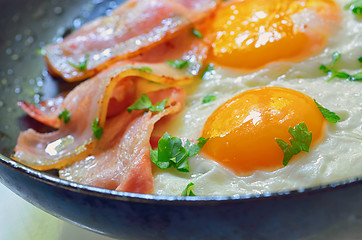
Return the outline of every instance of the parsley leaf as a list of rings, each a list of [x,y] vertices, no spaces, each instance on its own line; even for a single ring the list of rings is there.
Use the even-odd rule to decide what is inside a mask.
[[[169,98],[166,98],[160,102],[158,102],[154,105],[152,105],[149,109],[149,111],[154,112],[159,112],[164,110],[166,106],[167,102]]]
[[[312,133],[308,131],[307,127],[304,122],[301,123],[296,125],[294,129],[291,126],[288,131],[292,136],[294,138],[290,140],[291,145],[287,144],[286,142],[281,139],[276,139],[276,141],[279,146],[283,151],[284,155],[283,161],[283,165],[286,166],[289,162],[292,157],[302,151],[309,152],[309,148],[312,140]]]
[[[331,66],[330,68],[325,65],[322,64],[319,68],[321,71],[330,76],[331,77],[327,80],[328,82],[335,78],[346,79],[346,80],[355,81],[362,81],[362,72],[354,75],[351,75],[347,73],[340,71],[335,70],[335,65],[337,61],[341,58],[341,53],[337,51],[332,54],[332,61]]]
[[[150,67],[144,66],[142,67],[138,67],[140,68],[135,67],[131,67],[131,69],[134,69],[138,70],[152,73],[152,69]]]
[[[347,10],[351,10],[354,14],[358,15],[362,15],[362,0],[355,0],[351,2],[345,6],[346,11]]]
[[[192,30],[193,35],[200,39],[204,38],[203,37],[202,33],[198,30],[194,28]]]
[[[185,146],[182,145],[181,139],[176,137],[172,137],[166,132],[163,136],[158,143],[158,148],[154,150],[150,148],[151,156],[151,161],[155,164],[161,169],[166,169],[172,167],[179,171],[184,172],[189,172],[188,157],[196,155],[200,151],[204,145],[208,140],[202,137],[198,139],[198,143],[193,145],[187,140]]]
[[[190,64],[189,63],[189,62],[185,60],[170,60],[166,61],[169,65],[173,67],[178,69],[182,69]]]
[[[36,52],[34,53],[44,56],[46,55],[46,50],[44,48],[40,48],[34,51]]]
[[[205,95],[202,101],[202,104],[208,103],[216,100],[216,96],[208,94],[206,95]]]
[[[68,62],[68,64],[77,69],[80,71],[83,71],[87,69],[87,65],[89,57],[89,55],[87,54],[84,59],[83,61],[78,64],[70,62]]]
[[[64,123],[68,123],[70,120],[70,114],[68,110],[66,109],[65,109],[58,115],[58,119],[61,120],[63,119],[64,121]]]
[[[322,114],[324,118],[328,121],[332,123],[336,123],[340,121],[340,118],[336,113],[332,112],[331,111],[327,109],[322,106],[314,99],[314,101],[316,104],[318,108]]]
[[[159,102],[158,102],[154,105],[152,105],[152,103],[150,99],[146,94],[142,94],[140,98],[133,104],[129,107],[128,106],[127,110],[130,114],[132,111],[133,110],[144,110],[154,112],[164,111],[168,98],[165,98],[163,101]]]
[[[335,67],[336,62],[341,58],[341,53],[337,51],[336,51],[332,53],[332,60],[331,67],[329,68],[325,65],[322,64],[319,69],[324,72],[324,73],[329,75],[331,77],[327,80],[328,82],[330,81],[336,77],[341,78],[348,78],[351,76],[348,74],[343,72],[339,72],[334,69]]]
[[[99,119],[98,118],[94,119],[94,120],[92,124],[92,128],[94,136],[99,140],[101,137],[103,133],[103,129],[100,125],[99,127]]]
[[[330,68],[334,69],[334,67],[337,61],[339,61],[341,57],[341,53],[337,51],[336,51],[332,53],[332,67]]]
[[[183,191],[182,190],[181,196],[197,196],[192,192],[194,191],[192,191],[194,187],[194,183],[190,182]]]
[[[208,64],[201,75],[201,78],[204,79],[206,79],[204,78],[208,75],[211,75],[213,70],[214,70],[214,66],[211,62],[210,64]]]
[[[188,156],[193,156],[200,152],[203,147],[209,139],[209,138],[206,139],[202,137],[201,136],[198,140],[197,139],[198,143],[193,145],[187,140],[185,147],[187,148],[188,152]]]
[[[359,73],[358,73],[354,75],[353,76],[353,81],[362,81],[362,72],[361,72]]]
[[[361,64],[362,62],[362,57],[359,57],[358,60]]]

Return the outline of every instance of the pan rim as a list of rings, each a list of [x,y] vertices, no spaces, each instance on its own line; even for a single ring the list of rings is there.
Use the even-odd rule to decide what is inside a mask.
[[[85,185],[65,180],[47,173],[31,168],[8,157],[0,153],[0,164],[4,165],[12,171],[16,171],[20,173],[44,183],[70,191],[79,193],[84,195],[129,202],[134,202],[156,204],[154,203],[167,204],[198,205],[211,205],[229,203],[272,200],[272,199],[300,197],[302,196],[321,193],[349,187],[353,185],[357,185],[362,184],[362,177],[355,177],[344,180],[316,186],[291,190],[286,190],[274,192],[269,192],[257,194],[222,196],[179,196],[159,195],[123,192]]]

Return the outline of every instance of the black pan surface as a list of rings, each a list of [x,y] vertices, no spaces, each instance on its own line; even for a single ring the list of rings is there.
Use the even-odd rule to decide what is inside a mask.
[[[39,131],[49,131],[25,115],[16,105],[16,101],[23,100],[33,103],[55,96],[60,92],[73,88],[74,84],[66,83],[62,80],[53,78],[47,73],[42,57],[36,54],[36,50],[49,43],[59,41],[72,30],[78,28],[84,23],[97,17],[108,13],[123,1],[87,0],[35,0],[31,1],[15,0],[0,0],[1,19],[0,26],[2,32],[0,38],[0,181],[20,196],[37,206],[54,215],[100,233],[122,239],[312,239],[320,233],[335,228],[341,229],[342,236],[356,236],[352,229],[356,226],[362,226],[362,182],[361,178],[315,188],[257,196],[211,197],[175,197],[144,195],[118,192],[84,186],[58,179],[54,174],[38,172],[10,160],[19,132],[31,127]]]

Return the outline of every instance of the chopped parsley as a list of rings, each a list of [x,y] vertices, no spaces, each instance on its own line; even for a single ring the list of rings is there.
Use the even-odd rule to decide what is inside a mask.
[[[89,55],[87,54],[84,59],[83,61],[78,64],[70,62],[68,62],[68,64],[77,69],[80,71],[83,71],[87,69],[87,65],[89,57]]]
[[[202,104],[205,104],[216,100],[216,96],[208,94],[206,95],[205,95],[202,101]]]
[[[190,182],[183,191],[182,190],[181,196],[196,196],[193,191],[192,191],[194,187],[194,183]]]
[[[341,71],[337,71],[335,68],[335,64],[339,61],[341,57],[341,53],[337,51],[332,53],[332,62],[330,67],[326,67],[328,66],[322,64],[322,65],[318,68],[329,76],[331,77],[327,80],[328,82],[335,78],[346,79],[346,80],[355,81],[362,81],[362,72],[358,73],[354,75],[351,75],[347,73]]]
[[[152,73],[152,69],[150,67],[144,66],[142,67],[138,67],[140,68],[135,67],[131,67],[131,69],[134,69],[138,70]]]
[[[206,79],[204,78],[208,75],[211,75],[213,70],[214,70],[214,65],[211,63],[207,65],[201,75],[201,78],[204,79]]]
[[[152,103],[150,99],[146,94],[142,94],[140,98],[133,104],[129,107],[128,106],[127,110],[130,114],[132,111],[133,110],[144,110],[154,112],[159,112],[164,110],[166,105],[169,98],[166,98],[160,102],[158,102],[154,105],[152,105]]]
[[[198,30],[194,28],[192,30],[193,35],[200,39],[204,38],[203,37],[202,33]]]
[[[46,50],[44,48],[40,48],[34,51],[36,52],[34,53],[44,56],[46,55]]]
[[[362,0],[355,0],[351,2],[345,6],[345,8],[346,10],[350,10],[356,15],[362,16]]]
[[[65,109],[58,115],[58,119],[61,120],[63,119],[64,121],[64,123],[68,123],[70,120],[70,114],[68,110],[66,109]]]
[[[151,161],[155,164],[161,169],[166,169],[172,167],[181,172],[189,172],[188,158],[197,154],[208,140],[202,137],[198,139],[198,143],[193,145],[192,145],[188,139],[183,147],[181,139],[176,137],[172,137],[166,132],[163,136],[158,143],[158,148],[154,150],[150,148],[151,154]]]
[[[322,106],[314,99],[314,101],[316,104],[318,108],[322,114],[324,118],[328,121],[332,123],[336,123],[340,121],[340,117],[335,113],[327,109]]]
[[[92,124],[92,128],[94,136],[99,140],[101,137],[103,133],[103,129],[100,125],[99,127],[99,119],[98,118],[94,119],[94,120]]]
[[[167,63],[171,66],[178,69],[182,69],[190,64],[189,63],[187,60],[186,60],[168,60]]]
[[[276,139],[276,141],[279,146],[283,151],[284,155],[283,161],[283,165],[286,166],[289,162],[292,157],[302,151],[309,152],[309,148],[312,140],[312,133],[308,131],[306,124],[303,122],[301,123],[296,125],[294,129],[291,126],[288,131],[292,136],[294,138],[290,140],[291,145],[290,145],[283,140],[281,139]]]

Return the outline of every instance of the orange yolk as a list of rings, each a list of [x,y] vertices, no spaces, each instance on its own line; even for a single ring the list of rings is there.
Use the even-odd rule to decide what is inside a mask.
[[[202,137],[210,138],[203,148],[203,152],[214,160],[237,174],[249,174],[256,170],[274,170],[283,167],[283,152],[276,142],[276,139],[281,139],[290,144],[289,140],[292,138],[288,131],[289,127],[294,127],[299,123],[304,122],[308,128],[308,132],[312,132],[312,146],[323,134],[325,121],[313,99],[302,93],[291,89],[276,87],[265,87],[246,91],[234,97],[226,102],[213,112],[211,116],[207,119],[202,132]]]
[[[211,26],[208,38],[211,43],[211,47],[210,60],[220,65],[243,69],[257,69],[271,62],[275,62],[283,60],[295,61],[299,61],[314,54],[319,51],[324,47],[329,31],[339,20],[339,8],[333,0],[245,0],[243,1],[234,1],[228,2],[217,11],[215,18]]]

